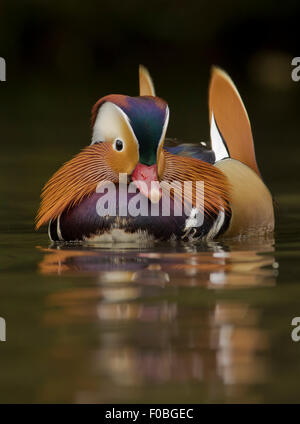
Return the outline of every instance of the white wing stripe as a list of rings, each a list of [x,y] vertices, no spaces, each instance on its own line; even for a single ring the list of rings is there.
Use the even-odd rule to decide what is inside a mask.
[[[210,133],[212,150],[214,151],[216,159],[216,162],[225,158],[228,158],[229,156],[227,148],[217,127],[214,117],[213,111],[212,111]]]

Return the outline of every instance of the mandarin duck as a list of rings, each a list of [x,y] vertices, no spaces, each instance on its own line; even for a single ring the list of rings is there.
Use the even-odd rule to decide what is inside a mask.
[[[168,104],[161,98],[156,96],[153,82],[146,68],[140,65],[139,72],[140,95],[136,97],[121,95],[107,95],[96,102],[92,109],[92,143],[64,165],[51,177],[42,190],[40,207],[36,219],[36,229],[47,223],[50,241],[124,242],[156,240],[180,240],[185,241],[210,240],[220,237],[235,237],[265,234],[274,231],[274,217],[272,196],[263,181],[257,165],[250,122],[245,107],[236,87],[228,75],[221,69],[213,67],[209,87],[210,148],[205,143],[189,144],[175,142],[166,138],[169,116]],[[139,213],[142,204],[151,210],[149,214]],[[169,200],[167,214],[163,209],[164,198]],[[120,196],[122,187],[130,187],[124,195]],[[182,184],[181,190],[175,190]]]

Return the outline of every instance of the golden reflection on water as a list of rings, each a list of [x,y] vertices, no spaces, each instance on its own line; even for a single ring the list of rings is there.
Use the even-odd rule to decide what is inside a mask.
[[[259,308],[237,298],[220,298],[222,293],[233,293],[237,290],[275,285],[277,272],[272,241],[250,245],[242,245],[243,250],[238,250],[236,245],[230,248],[216,244],[209,250],[200,251],[192,248],[188,251],[156,251],[119,249],[114,251],[82,248],[54,248],[44,249],[44,256],[39,265],[40,273],[78,276],[87,275],[91,277],[93,284],[85,287],[75,282],[71,289],[56,291],[47,296],[47,311],[44,318],[46,326],[62,326],[72,331],[71,326],[87,323],[99,326],[97,347],[83,355],[91,374],[98,377],[98,385],[94,386],[86,381],[82,392],[76,394],[76,401],[110,401],[112,392],[116,395],[123,388],[145,388],[150,385],[206,383],[216,395],[224,394],[230,396],[237,390],[241,398],[251,385],[262,383],[268,378],[268,354],[271,344],[269,336],[261,324],[261,312]],[[55,356],[63,349],[63,356],[73,357],[65,344],[54,346]]]

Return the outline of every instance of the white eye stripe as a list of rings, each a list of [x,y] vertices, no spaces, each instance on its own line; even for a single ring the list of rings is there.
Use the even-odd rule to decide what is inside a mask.
[[[164,140],[166,133],[168,125],[169,119],[169,109],[167,105],[166,110],[165,121],[162,129],[162,133],[158,144],[157,151]]]
[[[93,128],[92,145],[96,142],[102,141],[106,141],[112,138],[118,138],[119,134],[123,134],[123,125],[124,123],[131,134],[133,139],[138,147],[138,142],[132,128],[128,116],[123,112],[124,111],[112,102],[105,102],[99,109],[95,123]]]

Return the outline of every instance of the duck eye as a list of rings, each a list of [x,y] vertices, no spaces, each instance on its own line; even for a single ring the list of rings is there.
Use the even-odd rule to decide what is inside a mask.
[[[124,144],[122,140],[118,139],[116,139],[114,145],[115,149],[118,151],[122,151],[124,147]]]

